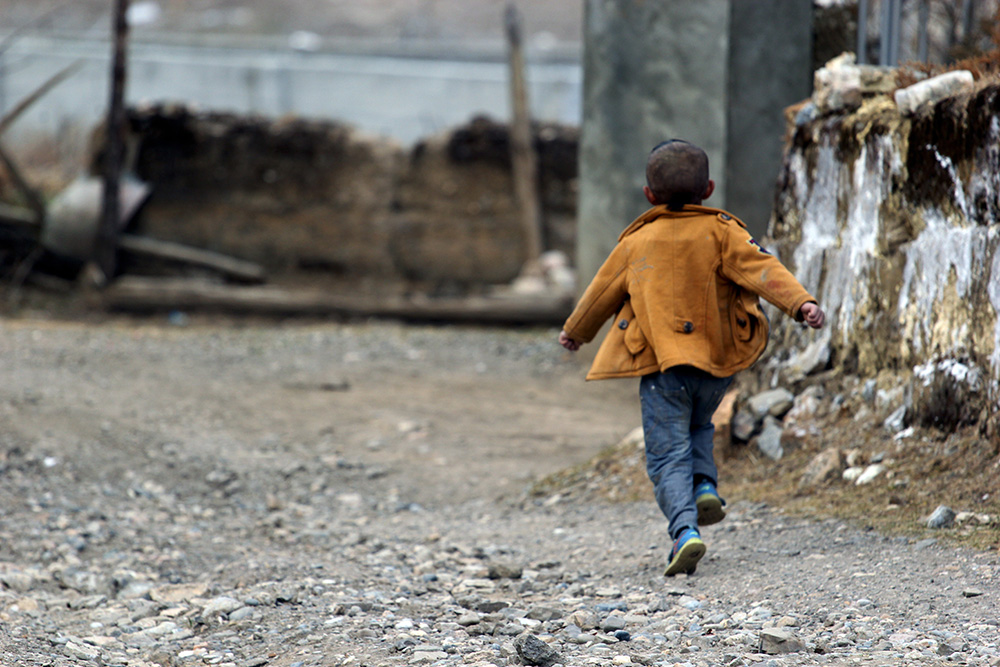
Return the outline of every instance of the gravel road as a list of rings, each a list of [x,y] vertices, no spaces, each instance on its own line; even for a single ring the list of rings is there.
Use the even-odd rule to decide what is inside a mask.
[[[836,520],[808,521],[735,499],[727,520],[703,531],[710,551],[693,576],[662,577],[670,542],[665,523],[652,503],[612,504],[527,495],[532,480],[583,461],[628,433],[639,422],[635,387],[629,382],[583,383],[583,367],[557,347],[554,331],[411,327],[393,324],[275,324],[111,321],[89,325],[29,320],[0,322],[0,349],[5,381],[0,391],[0,665],[37,666],[139,666],[555,665],[1000,665],[997,554],[863,532]]]

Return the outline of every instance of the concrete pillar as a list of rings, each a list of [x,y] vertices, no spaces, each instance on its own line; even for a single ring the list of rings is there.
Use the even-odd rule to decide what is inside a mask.
[[[577,253],[577,267],[584,285],[593,276],[625,225],[648,207],[641,191],[648,151],[665,138],[684,138],[706,149],[717,192],[705,204],[729,209],[747,220],[756,235],[765,233],[781,159],[784,107],[808,96],[811,91],[811,0],[659,0],[585,0],[584,99],[580,151],[580,187]]]
[[[727,114],[726,189],[725,206],[745,221],[753,234],[760,237],[765,235],[773,206],[777,179],[781,168],[785,125],[783,109],[810,96],[812,91],[812,0],[732,0],[731,10]]]
[[[597,271],[623,228],[649,206],[642,195],[645,164],[649,150],[662,140],[681,137],[705,148],[720,190],[709,203],[722,204],[725,189],[723,159],[726,142],[725,109],[729,0],[670,1],[618,0],[585,0],[583,114],[580,149],[580,192],[578,217],[577,268],[584,285]]]

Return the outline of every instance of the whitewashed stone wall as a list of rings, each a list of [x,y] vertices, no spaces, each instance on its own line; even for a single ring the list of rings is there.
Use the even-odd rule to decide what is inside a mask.
[[[941,100],[928,100],[905,116],[882,85],[862,86],[854,95],[822,95],[824,107],[809,103],[796,111],[770,229],[771,243],[828,310],[830,327],[819,333],[805,331],[787,320],[775,319],[779,350],[805,350],[792,359],[778,359],[795,353],[776,352],[770,364],[792,382],[825,369],[879,380],[881,386],[901,388],[910,421],[947,428],[989,419],[997,409],[997,383],[1000,376],[1000,101],[1000,84],[979,82]]]

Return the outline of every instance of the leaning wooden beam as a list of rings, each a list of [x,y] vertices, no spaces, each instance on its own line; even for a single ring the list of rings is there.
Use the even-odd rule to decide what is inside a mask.
[[[123,234],[118,237],[118,249],[136,254],[163,259],[191,265],[209,268],[229,277],[249,283],[259,283],[265,281],[265,270],[258,264],[215,252],[180,244],[132,234]]]
[[[27,110],[42,97],[77,71],[83,65],[83,60],[79,60],[61,70],[51,77],[29,95],[18,103],[14,108],[0,119],[0,136]]]
[[[560,325],[572,309],[572,298],[560,296],[531,296],[477,297],[446,299],[376,299],[332,295],[326,292],[289,290],[273,287],[237,287],[191,280],[150,278],[127,276],[114,281],[101,295],[103,305],[110,310],[145,312],[176,310],[188,311],[205,310],[245,314],[276,316],[310,316],[377,317],[410,321],[462,323]]]
[[[31,209],[15,206],[0,203],[0,225],[37,228],[38,224],[37,216]]]

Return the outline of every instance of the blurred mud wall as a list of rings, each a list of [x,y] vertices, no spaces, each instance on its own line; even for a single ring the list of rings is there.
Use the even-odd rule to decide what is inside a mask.
[[[800,349],[802,359],[829,360],[827,374],[848,374],[871,379],[878,393],[897,397],[884,403],[886,408],[904,405],[907,420],[945,428],[995,420],[1000,369],[1000,177],[1000,83],[981,82],[956,95],[925,104],[909,114],[902,114],[890,95],[876,92],[859,97],[847,109],[825,110],[818,97],[796,116],[783,172],[771,234],[782,257],[829,311],[829,327],[821,333],[807,332],[785,318],[775,318],[774,351]],[[773,359],[765,378],[775,379],[779,369],[789,384],[802,379],[803,363]]]
[[[508,282],[518,274],[526,258],[523,235],[513,200],[507,126],[482,118],[406,149],[391,140],[364,135],[337,123],[296,119],[275,120],[218,113],[195,113],[183,107],[156,107],[130,111],[135,174],[155,187],[141,220],[141,231],[155,238],[190,244],[262,263],[274,281],[331,284],[341,281],[382,290],[392,283],[432,291],[465,291],[485,285]],[[539,125],[536,130],[546,247],[573,255],[577,184],[577,130],[556,125]]]
[[[602,262],[623,227],[647,207],[642,192],[646,154],[658,142],[675,136],[701,145],[708,153],[718,190],[706,204],[733,209],[760,235],[765,231],[773,202],[774,184],[780,170],[784,107],[808,97],[811,89],[812,0],[645,2],[638,0],[587,0],[585,7],[583,123],[581,133],[580,199],[578,261],[581,279],[586,282]]]

